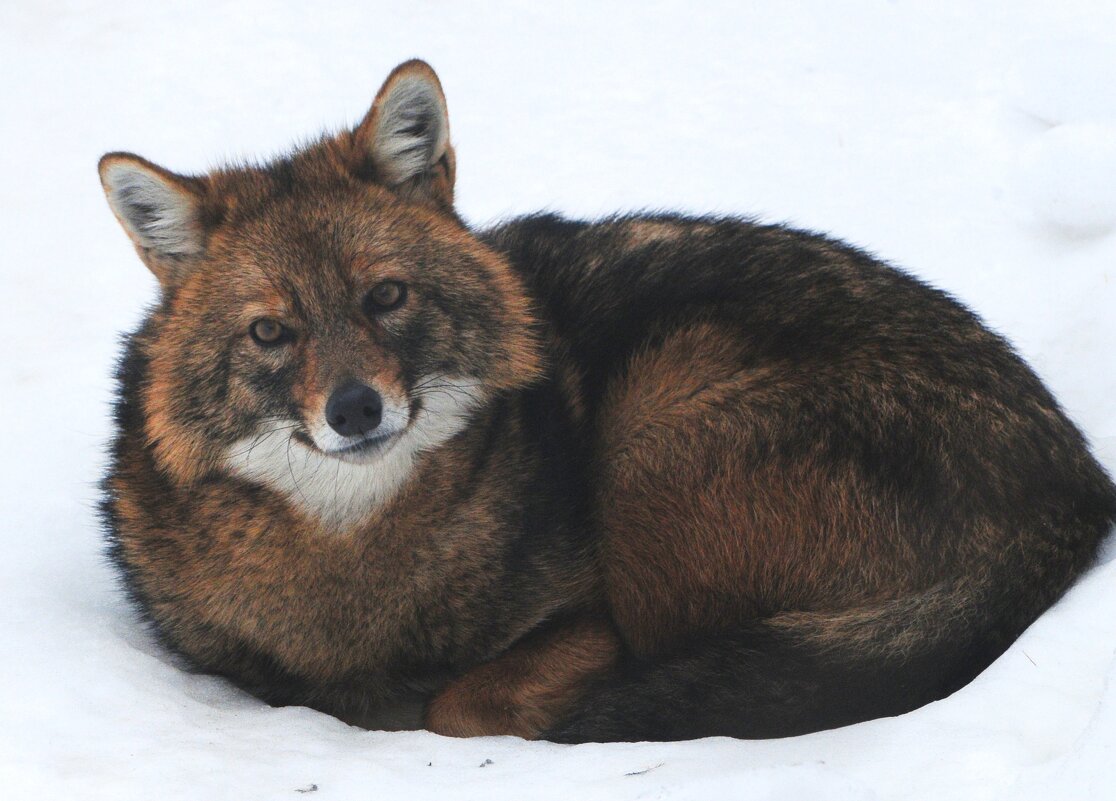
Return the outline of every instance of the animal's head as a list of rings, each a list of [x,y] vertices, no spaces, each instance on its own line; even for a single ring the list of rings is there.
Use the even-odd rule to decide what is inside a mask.
[[[230,168],[195,177],[179,176],[132,154],[110,153],[100,161],[100,175],[110,206],[162,288],[163,302],[152,318],[148,348],[149,372],[142,394],[148,438],[160,467],[183,483],[215,470],[228,470],[286,493],[292,501],[326,520],[352,520],[388,494],[406,477],[419,453],[440,446],[462,430],[475,409],[496,393],[530,383],[539,373],[539,354],[525,290],[504,261],[470,235],[453,211],[454,159],[444,97],[437,76],[425,62],[411,61],[393,70],[360,125],[266,166]]]

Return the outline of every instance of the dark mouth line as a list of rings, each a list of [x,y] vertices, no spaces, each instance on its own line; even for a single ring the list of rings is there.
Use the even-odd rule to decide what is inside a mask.
[[[300,429],[294,431],[292,438],[301,444],[324,455],[336,457],[357,454],[373,450],[390,442],[405,433],[415,418],[411,417],[404,429],[381,435],[368,438],[343,448],[332,450],[326,450],[319,447],[307,433]]]
[[[394,438],[398,432],[392,433],[368,438],[343,448],[332,450],[322,451],[324,454],[332,456],[349,455],[360,453],[375,449]]]

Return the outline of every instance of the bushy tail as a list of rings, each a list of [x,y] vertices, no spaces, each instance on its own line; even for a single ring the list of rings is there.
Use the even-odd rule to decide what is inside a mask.
[[[698,640],[662,659],[649,662],[631,661],[615,676],[583,697],[576,711],[544,737],[559,742],[676,740],[719,735],[746,738],[776,738],[841,726],[872,718],[900,714],[944,696],[964,685],[1003,650],[1024,625],[1008,622],[1015,616],[991,588],[970,581],[938,585],[924,593],[863,608],[832,612],[778,614],[742,630]]]

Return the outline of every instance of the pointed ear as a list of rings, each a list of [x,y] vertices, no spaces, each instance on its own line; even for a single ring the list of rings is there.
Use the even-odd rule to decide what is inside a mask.
[[[432,203],[437,206],[452,208],[455,166],[453,150],[449,142],[449,127],[446,101],[437,75],[429,65],[419,59],[402,63],[393,70],[378,93],[372,107],[356,130],[355,139],[362,170],[378,182],[395,190],[409,199]]]
[[[205,250],[205,234],[202,219],[202,187],[200,181],[171,173],[135,155],[126,153],[109,153],[99,161],[100,177],[109,205],[135,246],[141,258],[164,286],[178,281]]]

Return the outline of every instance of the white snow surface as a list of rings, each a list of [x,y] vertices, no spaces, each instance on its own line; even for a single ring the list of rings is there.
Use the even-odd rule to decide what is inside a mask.
[[[748,214],[823,230],[861,245],[959,297],[1010,338],[1055,392],[1111,471],[1116,457],[1116,3],[1074,0],[716,3],[467,3],[115,2],[7,0],[0,9],[2,340],[0,410],[7,426],[0,475],[0,793],[4,799],[635,799],[1096,799],[1116,797],[1116,548],[976,681],[951,697],[907,715],[792,739],[750,742],[718,738],[683,743],[564,746],[505,738],[453,740],[422,732],[367,732],[304,708],[272,709],[215,678],[184,673],[137,622],[105,561],[93,504],[110,428],[108,415],[118,334],[136,325],[156,288],[107,208],[94,167],[101,152],[130,149],[179,172],[201,171],[221,161],[279,153],[296,142],[359,120],[390,68],[413,55],[429,59],[445,84],[459,165],[459,209],[474,224],[543,208],[583,217],[641,208]]]

